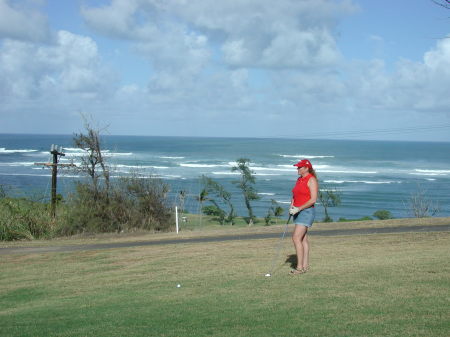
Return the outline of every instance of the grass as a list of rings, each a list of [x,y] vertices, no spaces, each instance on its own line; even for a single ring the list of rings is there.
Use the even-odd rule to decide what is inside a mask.
[[[236,234],[273,233],[281,233],[284,229],[286,219],[278,219],[278,225],[265,226],[262,220],[255,225],[249,227],[242,218],[237,218],[237,224],[233,226],[229,225],[219,225],[209,217],[203,216],[201,226],[199,220],[199,215],[195,214],[187,214],[188,223],[180,222],[180,233],[170,232],[154,232],[141,230],[136,232],[110,233],[83,234],[44,240],[36,240],[28,241],[24,240],[12,241],[0,241],[0,248],[15,247],[29,247],[62,246],[122,242],[145,241],[155,241],[167,239],[178,239]],[[360,221],[324,223],[315,223],[311,231],[324,231],[342,229],[416,226],[450,225],[450,217],[443,217],[441,218],[408,218],[383,220]],[[292,221],[289,226],[289,230],[292,230]]]
[[[450,232],[444,232],[331,237],[312,237],[312,271],[304,275],[291,277],[288,273],[293,252],[291,244],[287,239],[282,247],[279,264],[271,278],[264,277],[273,258],[279,239],[138,247],[140,248],[64,253],[3,255],[0,264],[0,329],[2,336],[304,336],[449,336],[450,298]]]

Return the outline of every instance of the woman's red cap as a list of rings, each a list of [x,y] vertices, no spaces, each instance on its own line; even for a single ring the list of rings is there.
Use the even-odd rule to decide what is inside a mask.
[[[292,166],[301,167],[309,167],[307,168],[312,169],[312,165],[309,160],[305,159],[302,160]]]

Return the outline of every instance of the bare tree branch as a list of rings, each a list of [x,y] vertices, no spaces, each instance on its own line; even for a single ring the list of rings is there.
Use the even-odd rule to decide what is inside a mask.
[[[432,0],[434,3],[447,9],[450,9],[450,0]]]

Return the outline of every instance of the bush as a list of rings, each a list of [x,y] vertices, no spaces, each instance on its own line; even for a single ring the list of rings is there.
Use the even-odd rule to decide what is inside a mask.
[[[270,212],[268,212],[266,216],[264,218],[265,226],[271,226],[269,225],[276,223],[272,220],[272,216]]]
[[[5,189],[3,185],[0,185],[0,199],[5,198],[6,198],[6,193]]]
[[[124,198],[128,212],[126,213],[127,227],[130,229],[139,228],[149,230],[168,230],[173,219],[169,203],[167,197],[169,190],[169,186],[160,179],[152,178],[142,178],[135,176],[120,179],[119,184],[114,200],[120,203]]]
[[[381,220],[393,219],[393,217],[390,211],[386,210],[379,210],[375,212],[374,211],[373,216]]]
[[[209,206],[205,206],[202,208],[202,212],[206,215],[213,216],[219,221],[221,225],[224,225],[226,216],[226,213],[219,207],[215,205],[207,205]]]
[[[111,183],[108,189],[100,184],[94,187],[92,184],[78,183],[76,187],[76,191],[67,201],[58,203],[56,219],[51,217],[49,204],[32,201],[24,198],[11,198],[0,196],[0,240],[28,240],[52,237],[56,235],[70,235],[86,232],[90,233],[131,231],[139,229],[159,231],[168,230],[173,222],[167,198],[168,186],[159,179],[142,179],[137,176],[127,178],[121,178]]]
[[[45,238],[53,235],[54,222],[49,213],[49,209],[47,204],[36,202],[22,198],[14,198],[2,197],[0,200],[0,240],[7,241],[27,239],[26,240]]]
[[[277,201],[273,199],[271,199],[271,203],[266,215],[264,219],[266,227],[267,226],[277,223],[275,222],[277,221],[273,221],[273,216],[276,219],[284,213],[284,209],[280,206],[279,205]]]
[[[111,181],[108,186],[93,186],[92,184],[78,183],[76,187],[76,193],[72,195],[67,205],[68,211],[66,218],[61,224],[58,233],[64,235],[71,235],[86,232],[90,233],[131,231],[139,229],[160,231],[169,230],[172,222],[172,217],[167,199],[168,185],[158,179],[148,178],[144,179],[136,175],[131,177],[120,178],[116,181]]]
[[[338,222],[346,222],[359,221],[363,221],[374,220],[370,217],[368,216],[364,216],[366,217],[362,217],[357,219],[352,219],[342,218],[344,217],[339,218]]]
[[[409,200],[405,206],[409,212],[411,216],[418,218],[422,218],[431,216],[435,216],[440,210],[439,204],[431,199],[428,195],[427,191],[419,184],[416,192],[412,193]]]
[[[66,217],[66,221],[61,223],[58,233],[67,235],[86,232],[119,232],[140,229],[160,231],[170,229],[172,218],[167,198],[168,186],[161,179],[144,178],[135,173],[130,177],[123,177],[116,180],[111,179],[109,167],[102,152],[100,134],[100,130],[95,129],[85,121],[85,132],[75,135],[73,139],[75,146],[85,151],[85,155],[81,157],[81,166],[77,169],[89,178],[87,183],[77,183],[76,191],[68,204],[68,213]]]
[[[322,222],[327,223],[333,222],[333,219],[328,215],[326,215],[322,221]]]

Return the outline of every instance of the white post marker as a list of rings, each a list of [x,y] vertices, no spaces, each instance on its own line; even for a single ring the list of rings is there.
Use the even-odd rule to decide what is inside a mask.
[[[178,210],[177,206],[175,206],[175,210],[176,222],[176,232],[178,235],[179,231],[179,227],[178,216]]]

